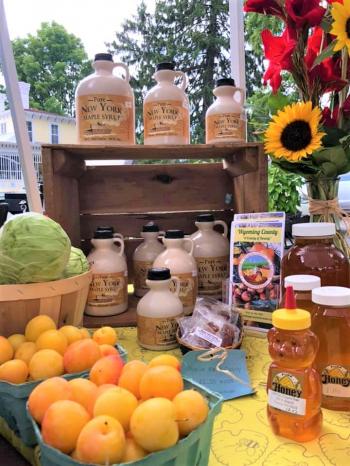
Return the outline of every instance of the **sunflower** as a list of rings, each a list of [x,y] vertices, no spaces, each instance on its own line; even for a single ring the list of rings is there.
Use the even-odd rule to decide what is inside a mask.
[[[277,158],[283,158],[291,162],[296,162],[312,153],[322,146],[321,140],[325,133],[319,132],[318,129],[321,117],[321,111],[318,107],[312,108],[312,102],[301,102],[286,106],[275,115],[273,116],[265,135],[265,148],[266,152]]]
[[[336,36],[336,44],[333,51],[338,51],[345,47],[347,47],[349,55],[350,53],[350,0],[344,0],[343,4],[336,2],[332,4],[331,12],[333,19],[332,28],[330,33]]]

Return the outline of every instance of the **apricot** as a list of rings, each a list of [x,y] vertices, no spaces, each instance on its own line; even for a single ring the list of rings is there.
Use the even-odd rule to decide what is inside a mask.
[[[113,346],[108,344],[103,344],[99,346],[101,347],[100,348],[101,354],[102,357],[115,354],[119,354],[118,350]]]
[[[94,341],[95,341],[100,345],[104,344],[108,344],[114,346],[117,342],[118,339],[116,331],[111,327],[107,326],[103,327],[102,327],[94,332],[92,337]]]
[[[142,376],[140,384],[140,394],[142,399],[145,400],[156,397],[163,397],[171,400],[179,393],[183,390],[184,386],[182,377],[178,370],[170,366],[156,366],[154,367],[148,368],[144,375]]]
[[[63,356],[68,346],[68,342],[66,336],[62,333],[60,331],[51,329],[44,332],[40,335],[36,341],[36,343],[38,350],[47,349],[51,349],[56,351]]]
[[[137,444],[133,438],[128,438],[127,436],[125,446],[124,453],[121,459],[121,462],[124,463],[132,462],[143,458],[148,454],[141,446]]]
[[[23,361],[28,365],[33,355],[36,353],[37,349],[36,344],[32,342],[24,342],[19,346],[15,353],[15,358]]]
[[[12,346],[10,342],[5,337],[1,336],[0,337],[0,364],[2,364],[12,359],[14,354],[14,351]]]
[[[118,382],[118,385],[128,390],[132,393],[139,399],[141,398],[139,387],[142,376],[144,375],[148,368],[147,364],[138,360],[134,360],[129,362],[123,367],[121,375]]]
[[[144,402],[137,407],[131,416],[130,425],[130,430],[135,441],[139,445],[147,451],[154,452],[168,448],[176,444],[179,438],[179,431],[176,419],[176,414],[174,405],[170,400],[163,398],[154,398]]]
[[[112,388],[114,388],[117,386],[114,384],[103,384],[97,387],[97,394],[96,401],[101,394],[106,392],[108,390]]]
[[[90,421],[90,416],[83,406],[74,401],[68,400],[61,400],[53,403],[47,410],[44,416],[42,424],[42,435],[44,442],[66,454],[72,453],[76,446],[79,435],[83,428]]]
[[[0,365],[0,380],[15,384],[20,384],[26,382],[29,372],[27,364],[23,361],[18,359],[13,359],[15,360],[10,360]]]
[[[72,400],[81,404],[86,410],[92,417],[94,405],[98,394],[98,389],[96,385],[90,381],[86,379],[82,378],[78,378],[69,381],[68,383],[72,391],[72,396],[73,394]]]
[[[175,407],[176,414],[180,435],[182,437],[187,435],[195,429],[207,419],[209,409],[207,401],[200,393],[194,390],[184,390],[173,398],[173,403]]]
[[[13,348],[14,352],[16,352],[16,351],[20,345],[26,341],[26,339],[24,335],[20,334],[14,334],[10,336],[9,335],[8,340]]]
[[[97,398],[93,412],[94,417],[101,415],[108,415],[118,420],[126,431],[128,431],[131,416],[138,405],[137,398],[132,393],[125,389],[120,387],[115,387],[115,388],[108,390]]]
[[[181,364],[180,362],[175,356],[166,354],[162,354],[160,355],[155,357],[148,363],[149,367],[153,367],[161,365],[168,365],[172,367],[173,367],[179,371],[181,371]]]
[[[91,334],[90,334],[89,330],[83,327],[79,329],[81,333],[83,339],[90,338],[91,338]]]
[[[67,373],[72,373],[81,372],[90,369],[101,356],[99,345],[94,341],[90,339],[82,339],[71,344],[67,349],[64,355],[64,366]]]
[[[59,331],[61,333],[66,337],[68,345],[69,345],[84,338],[81,332],[78,328],[71,325],[67,325],[60,328]]]
[[[119,354],[115,355],[106,356],[98,360],[93,366],[90,371],[89,379],[94,383],[99,386],[105,384],[117,384],[123,367],[124,363],[122,359]]]
[[[46,315],[38,315],[29,321],[25,329],[25,337],[27,341],[35,342],[41,334],[48,330],[52,330],[50,329],[56,330],[56,325],[52,318]]]
[[[28,403],[28,407],[31,414],[36,421],[41,424],[46,411],[54,402],[62,400],[73,400],[73,395],[72,390],[67,380],[61,377],[53,377],[42,382],[33,389],[29,396]]]
[[[98,416],[87,423],[83,428],[78,438],[76,450],[78,458],[81,462],[102,465],[119,463],[123,455],[125,447],[125,436],[123,428],[117,420],[109,416]]]
[[[50,349],[44,349],[35,353],[32,357],[29,363],[29,373],[32,379],[35,380],[44,379],[48,378],[62,375],[64,372],[63,358],[61,354],[54,350]]]

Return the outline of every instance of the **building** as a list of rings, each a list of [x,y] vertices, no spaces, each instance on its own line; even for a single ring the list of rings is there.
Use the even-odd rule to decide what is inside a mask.
[[[29,100],[30,84],[19,82],[23,106],[25,110],[26,123],[29,137],[32,144],[34,162],[37,172],[38,180],[40,180],[40,166],[41,162],[40,145],[44,143],[61,144],[71,144],[76,142],[76,136],[75,119],[68,116],[64,116],[40,110],[29,108]],[[24,192],[23,181],[15,134],[10,110],[5,108],[5,102],[6,98],[5,94],[0,94],[0,192]]]

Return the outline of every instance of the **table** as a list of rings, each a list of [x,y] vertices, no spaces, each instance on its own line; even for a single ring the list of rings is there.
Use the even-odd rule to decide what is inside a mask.
[[[265,338],[246,336],[242,348],[247,352],[247,363],[252,383],[257,391],[255,395],[241,398],[224,403],[221,414],[216,418],[213,435],[209,466],[348,466],[350,462],[350,413],[323,410],[324,418],[324,426],[320,436],[317,440],[303,444],[298,444],[290,440],[274,436],[270,430],[266,415],[266,399],[265,384],[270,360],[267,349],[267,343]],[[118,328],[119,341],[128,352],[128,359],[139,359],[147,362],[158,353],[141,349],[136,342],[136,328]],[[16,458],[11,448],[8,444],[5,457],[4,445],[0,442],[0,463],[6,466],[20,466],[30,464]],[[33,450],[27,449],[27,455],[32,464],[36,464]],[[180,357],[180,350],[174,350],[172,353]]]

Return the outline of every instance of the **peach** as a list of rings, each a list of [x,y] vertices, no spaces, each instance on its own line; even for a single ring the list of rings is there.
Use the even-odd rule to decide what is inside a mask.
[[[145,400],[156,397],[163,397],[171,400],[179,393],[183,390],[184,386],[182,377],[178,370],[170,366],[156,366],[154,367],[148,368],[144,375],[142,376],[140,384],[140,394],[142,399]]]
[[[99,386],[103,384],[117,384],[123,367],[124,363],[122,359],[119,354],[117,355],[112,355],[104,357],[98,360],[93,366],[90,371],[89,377],[92,382]]]
[[[90,339],[82,339],[71,344],[67,349],[64,355],[64,366],[67,373],[72,373],[81,372],[90,369],[101,356],[99,345],[94,341]]]
[[[130,425],[130,429],[133,437],[137,444],[149,452],[154,452],[168,448],[176,444],[179,438],[179,432],[176,420],[176,414],[174,405],[170,400],[163,398],[154,398],[144,402],[137,407],[131,416]]]
[[[117,349],[113,346],[108,344],[103,344],[99,346],[101,347],[100,348],[101,354],[103,357],[106,356],[115,354],[119,354]]]
[[[52,329],[44,332],[40,335],[36,341],[37,348],[38,350],[45,349],[51,349],[56,351],[63,356],[68,346],[68,340],[64,334],[57,330]]]
[[[126,442],[123,457],[122,455],[121,461],[122,463],[126,463],[136,461],[145,457],[148,453],[141,446],[137,444],[133,438],[126,438]]]
[[[31,414],[36,421],[41,424],[46,411],[54,402],[62,400],[72,400],[73,396],[71,387],[67,381],[61,377],[54,377],[42,382],[33,389],[29,396],[28,403],[28,407]]]
[[[128,390],[135,395],[137,399],[141,398],[139,388],[140,382],[143,375],[144,375],[148,368],[147,364],[141,361],[137,360],[132,360],[123,367],[121,375],[118,382],[118,385]]]
[[[127,390],[120,387],[116,387],[111,389],[100,395],[96,401],[93,412],[94,417],[101,415],[108,415],[118,420],[126,431],[128,431],[131,416],[138,405],[137,398]]]
[[[71,325],[67,325],[60,328],[59,331],[61,333],[66,337],[68,344],[69,345],[73,343],[82,339],[83,339],[83,336],[81,332],[78,328]]]
[[[108,344],[114,346],[117,342],[118,338],[116,332],[112,327],[106,326],[96,330],[93,334],[93,338],[99,345],[104,344]]]
[[[5,337],[1,336],[0,337],[0,364],[2,364],[12,359],[14,354],[14,352],[13,348],[11,344]]]
[[[41,334],[47,330],[53,329],[54,330],[57,328],[55,323],[52,318],[46,315],[38,315],[29,321],[25,329],[25,337],[27,341],[35,342]]]
[[[35,353],[31,359],[29,363],[29,373],[32,379],[35,380],[44,379],[48,378],[62,375],[64,372],[63,358],[61,354],[54,350],[50,349],[44,349]]]
[[[148,363],[149,367],[154,367],[160,365],[168,365],[180,371],[181,371],[181,364],[180,362],[175,356],[167,354],[162,354],[160,355],[155,357]]]
[[[24,335],[20,334],[14,334],[10,336],[9,335],[8,340],[13,348],[14,352],[16,352],[16,351],[20,345],[26,341],[26,339]]]
[[[69,400],[60,400],[52,404],[47,410],[44,416],[42,424],[42,435],[44,442],[66,454],[72,453],[76,446],[79,435],[83,428],[90,421],[90,416],[83,406],[76,402]]]
[[[81,333],[83,339],[90,338],[91,338],[91,335],[88,329],[83,327],[79,329]]]
[[[15,384],[20,384],[26,382],[29,372],[27,364],[23,361],[18,359],[13,359],[15,360],[10,360],[0,365],[0,380]]]
[[[73,397],[73,401],[80,403],[86,410],[92,417],[94,405],[97,397],[98,390],[96,385],[90,381],[86,379],[82,378],[78,378],[69,381],[68,383],[72,391]]]
[[[15,353],[15,358],[18,359],[22,360],[28,365],[33,355],[36,353],[37,349],[36,344],[32,342],[24,342],[19,346]]]
[[[180,434],[182,437],[187,435],[195,429],[207,419],[209,409],[207,400],[198,392],[194,390],[185,390],[175,396],[173,403],[175,407],[176,415]]]
[[[109,416],[98,416],[87,423],[83,428],[78,438],[76,450],[78,458],[81,462],[102,465],[119,463],[123,455],[125,447],[125,436],[124,431],[120,423],[115,419]]]

